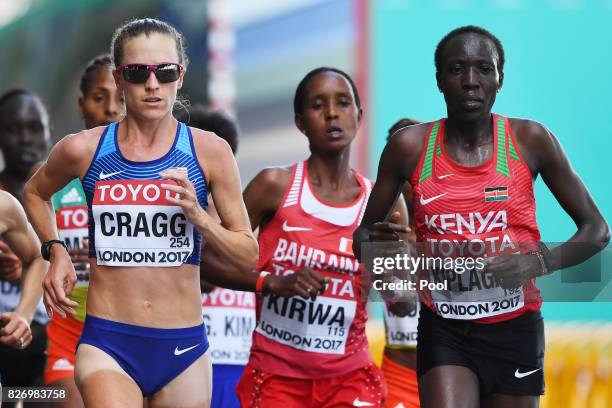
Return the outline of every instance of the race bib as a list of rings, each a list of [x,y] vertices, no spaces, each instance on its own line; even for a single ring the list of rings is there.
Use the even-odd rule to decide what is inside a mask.
[[[524,295],[522,287],[509,289],[502,288],[492,274],[478,266],[478,259],[484,259],[495,256],[520,253],[519,246],[513,238],[509,230],[493,231],[474,234],[452,235],[448,234],[427,237],[426,252],[429,257],[435,260],[427,268],[430,282],[441,284],[446,283],[446,288],[442,290],[431,290],[431,298],[439,316],[447,318],[469,320],[494,316],[518,310],[524,306]],[[435,263],[438,259],[443,261]]]
[[[202,310],[206,331],[210,346],[210,355],[213,364],[246,365],[248,361],[252,340],[252,333],[255,326],[255,293],[236,291],[217,287],[210,293],[202,295]]]
[[[417,330],[420,304],[417,302],[415,310],[408,315],[409,316],[401,317],[396,315],[389,310],[386,304],[384,304],[384,312],[387,340],[387,346],[394,348],[412,347],[416,347],[417,343]]]
[[[325,294],[317,296],[315,301],[297,296],[289,298],[285,298],[271,294],[264,297],[259,322],[256,328],[257,332],[266,337],[277,342],[303,351],[330,354],[344,354],[349,331],[356,312],[356,304],[357,288],[349,277],[334,275],[328,284]]]
[[[60,239],[64,241],[68,249],[83,249],[88,238],[88,208],[86,205],[75,207],[64,207],[56,210],[56,223],[58,230],[58,235]],[[88,265],[84,264],[88,266],[84,269],[77,269],[77,286],[87,286],[89,274]]]
[[[84,242],[88,237],[88,207],[86,206],[70,207],[66,207],[56,210],[56,223],[58,230],[59,238],[64,241],[69,249],[74,248],[84,248]]]
[[[182,265],[189,257],[194,250],[193,233],[193,225],[186,220],[181,208],[168,202],[167,198],[176,194],[161,188],[161,184],[173,183],[168,180],[120,180],[116,181],[96,181],[92,209],[95,222],[95,243],[97,264],[107,266],[136,266],[173,267]]]

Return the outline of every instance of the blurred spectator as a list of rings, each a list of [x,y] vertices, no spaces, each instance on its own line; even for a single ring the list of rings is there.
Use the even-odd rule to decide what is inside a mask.
[[[49,116],[43,103],[37,95],[27,90],[13,89],[0,96],[0,144],[5,160],[6,167],[0,174],[0,188],[9,192],[21,201],[23,187],[34,165],[46,158],[51,144]],[[33,338],[32,344],[22,352],[0,343],[0,369],[3,385],[11,387],[40,386],[45,363],[46,334],[45,326],[49,320],[41,300],[38,306],[31,327]],[[21,273],[21,265],[17,258],[5,243],[0,242],[0,277],[1,281],[0,312],[15,310],[21,295],[19,280]],[[14,405],[10,403],[4,403],[9,407]]]

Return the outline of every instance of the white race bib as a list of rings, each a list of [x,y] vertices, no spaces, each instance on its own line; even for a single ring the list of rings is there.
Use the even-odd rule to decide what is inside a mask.
[[[175,194],[161,188],[161,183],[172,183],[167,180],[122,180],[118,181],[96,181],[92,210],[95,222],[95,244],[97,264],[108,266],[136,266],[173,267],[182,265],[192,253],[194,248],[193,225],[186,220],[181,208],[170,203],[165,199]]]
[[[384,313],[387,341],[387,346],[400,348],[403,347],[416,347],[417,343],[417,330],[420,306],[418,302],[414,311],[407,316],[403,317],[398,316],[389,311],[387,305],[384,303]]]
[[[344,354],[349,331],[356,312],[356,294],[351,281],[343,278],[344,283],[330,285],[324,296],[318,295],[315,301],[297,296],[286,298],[271,294],[264,297],[259,320],[256,331],[266,337],[279,343],[304,351],[328,354]]]
[[[252,334],[256,323],[255,312],[255,294],[250,292],[235,291],[217,287],[213,292],[202,295],[203,315],[210,346],[210,356],[213,364],[245,365],[247,364],[252,341]]]
[[[429,282],[434,283],[446,283],[446,290],[431,290],[431,297],[438,315],[447,318],[466,320],[478,319],[507,313],[520,309],[524,306],[524,295],[522,287],[514,289],[505,289],[500,286],[491,273],[477,267],[474,260],[469,267],[459,268],[458,260],[482,258],[520,253],[518,244],[507,227],[505,210],[497,213],[490,211],[477,230],[473,234],[453,235],[440,235],[428,238],[426,248],[429,256],[442,259],[446,262],[454,260],[454,268],[428,268]],[[441,221],[446,228],[476,228],[470,224],[466,226],[463,222],[449,223],[448,217],[443,216]],[[485,220],[492,220],[488,224]]]

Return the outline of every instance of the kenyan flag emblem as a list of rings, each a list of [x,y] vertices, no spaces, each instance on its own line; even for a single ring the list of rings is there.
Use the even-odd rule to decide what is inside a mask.
[[[484,189],[484,202],[499,201],[505,201],[509,199],[508,192],[508,186],[498,186],[496,187],[488,187]]]

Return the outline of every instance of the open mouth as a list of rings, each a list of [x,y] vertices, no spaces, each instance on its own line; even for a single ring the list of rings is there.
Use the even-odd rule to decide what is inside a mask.
[[[483,100],[478,98],[466,98],[461,100],[461,105],[464,109],[473,110],[481,108],[483,105]]]
[[[343,133],[342,129],[338,127],[329,127],[327,130],[328,137],[329,136],[335,138],[341,137]]]

